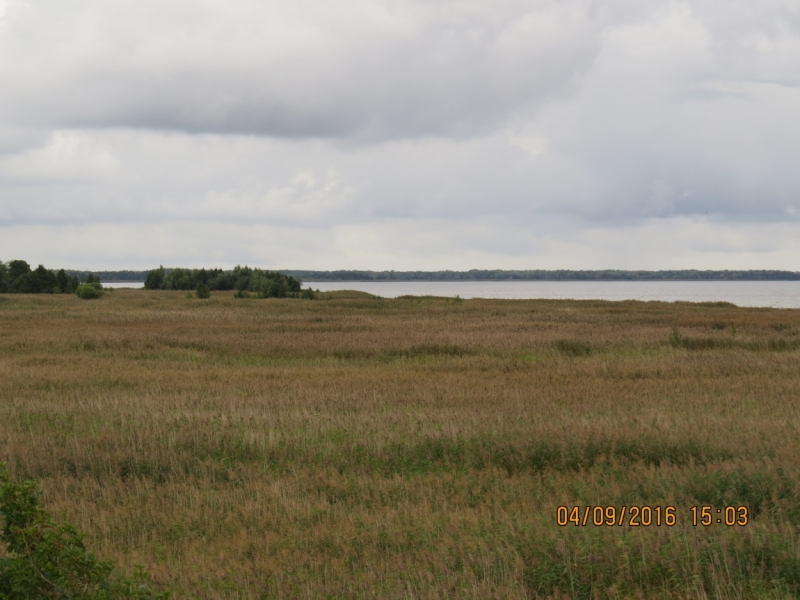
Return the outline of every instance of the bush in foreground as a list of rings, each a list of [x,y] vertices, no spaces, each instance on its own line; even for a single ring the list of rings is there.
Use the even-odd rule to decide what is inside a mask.
[[[0,513],[3,517],[2,544],[5,554],[0,560],[0,600],[25,599],[33,600],[81,598],[87,600],[146,600],[167,599],[170,593],[155,591],[144,570],[139,570],[133,578],[128,578],[116,571],[112,562],[100,560],[85,548],[82,535],[69,523],[56,521],[40,506],[35,483],[30,481],[19,484],[11,481],[4,465],[0,465]]]

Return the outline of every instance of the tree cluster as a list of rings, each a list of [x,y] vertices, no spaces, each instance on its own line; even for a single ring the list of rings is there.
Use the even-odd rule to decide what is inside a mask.
[[[80,282],[76,276],[68,276],[63,268],[56,272],[47,269],[41,264],[34,271],[25,260],[13,260],[7,263],[0,262],[0,293],[73,293],[78,289]]]
[[[272,297],[294,297],[313,298],[313,292],[309,289],[303,291],[300,279],[277,272],[267,271],[246,266],[237,266],[232,270],[227,271],[220,269],[187,269],[177,268],[168,270],[161,267],[149,272],[145,281],[145,288],[152,290],[195,290],[200,292],[199,296],[205,296],[207,291],[237,291],[237,296],[244,297],[253,294],[263,298]]]

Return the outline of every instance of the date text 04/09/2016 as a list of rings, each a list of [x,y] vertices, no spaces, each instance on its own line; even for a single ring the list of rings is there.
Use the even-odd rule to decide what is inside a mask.
[[[677,509],[673,506],[623,506],[618,508],[614,506],[576,506],[570,507],[560,505],[557,509],[556,521],[559,526],[573,525],[578,526],[620,526],[627,525],[631,527],[642,526],[675,526],[678,521]],[[720,508],[709,506],[692,506],[688,512],[692,525],[706,527],[715,524],[729,526],[744,526],[748,524],[749,515],[747,506],[731,506]]]

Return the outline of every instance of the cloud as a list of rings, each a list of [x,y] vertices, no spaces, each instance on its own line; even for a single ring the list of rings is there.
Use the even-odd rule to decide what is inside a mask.
[[[519,112],[524,112],[569,91],[577,74],[589,65],[598,50],[599,28],[590,18],[588,7],[578,2],[500,0],[489,5],[455,0],[329,3],[321,0],[212,2],[144,0],[136,3],[97,0],[65,5],[54,0],[28,3],[11,0],[3,19],[0,58],[0,78],[8,92],[2,106],[5,118],[54,127],[129,127],[199,132],[240,133],[290,137],[406,137],[420,135],[471,135],[486,131]]]
[[[637,267],[797,268],[800,206],[800,10],[795,2],[682,2],[617,0],[361,1],[333,4],[319,0],[214,2],[210,0],[106,1],[3,0],[0,9],[0,258],[38,252],[82,266],[259,262],[262,266],[309,268]],[[104,242],[102,256],[82,246],[88,235]]]

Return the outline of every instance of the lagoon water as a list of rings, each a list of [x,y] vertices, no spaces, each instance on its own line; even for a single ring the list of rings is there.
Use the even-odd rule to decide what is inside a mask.
[[[303,284],[322,291],[345,290],[357,290],[388,298],[393,298],[404,295],[425,295],[470,298],[527,299],[579,299],[706,302],[713,301],[728,301],[740,306],[790,308],[800,308],[800,281],[616,281],[610,282],[590,281],[469,281],[447,282],[433,281],[411,282],[316,282],[310,281]],[[110,282],[102,285],[117,288],[143,288],[143,282]]]
[[[121,288],[126,288],[143,289],[144,285],[144,282],[130,281],[123,282],[102,282],[103,287],[112,288],[118,289]]]
[[[740,306],[763,307],[800,308],[800,281],[590,281],[470,281],[448,282],[429,281],[417,282],[309,282],[303,283],[323,292],[346,289],[363,291],[383,297],[392,298],[404,295],[426,295],[469,298],[542,299],[579,299],[706,302],[713,301],[728,301]]]

